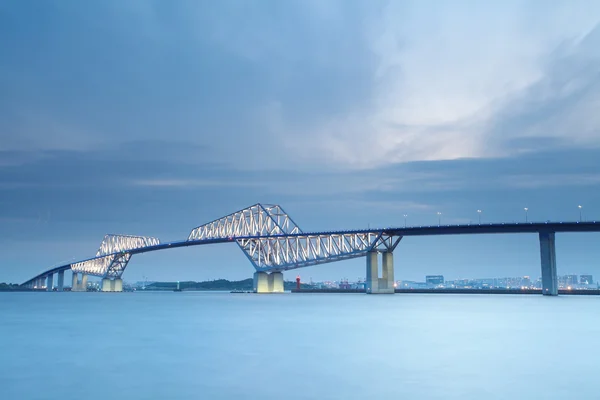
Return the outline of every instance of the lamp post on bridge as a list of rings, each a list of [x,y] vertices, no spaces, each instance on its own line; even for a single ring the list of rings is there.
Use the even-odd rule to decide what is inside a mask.
[[[404,216],[404,228],[408,227],[407,226],[407,214],[402,215]]]
[[[438,226],[442,225],[441,224],[441,214],[442,214],[441,212],[437,212],[438,218]]]
[[[582,222],[582,206],[580,205],[578,205],[579,211],[579,222]]]
[[[481,223],[481,216],[482,210],[480,209],[477,210],[478,216],[478,221],[480,225]]]
[[[528,207],[526,207],[524,208],[525,214],[525,221],[527,224],[528,220]]]

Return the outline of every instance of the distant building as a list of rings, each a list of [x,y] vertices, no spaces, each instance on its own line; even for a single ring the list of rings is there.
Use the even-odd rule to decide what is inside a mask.
[[[427,275],[426,278],[426,284],[429,285],[433,285],[435,286],[444,284],[444,279],[443,275]]]
[[[578,276],[576,275],[566,275],[565,283],[570,286],[575,285],[578,283]]]
[[[583,284],[593,284],[593,276],[591,275],[580,275],[580,283]]]

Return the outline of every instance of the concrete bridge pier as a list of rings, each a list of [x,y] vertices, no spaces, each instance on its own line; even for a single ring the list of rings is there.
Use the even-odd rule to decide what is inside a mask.
[[[108,278],[104,278],[102,281],[102,289],[101,287],[102,292],[122,292],[123,288],[122,279],[118,278],[112,279]]]
[[[52,291],[53,289],[53,274],[49,274],[47,277],[46,290],[48,291]]]
[[[284,293],[283,272],[273,272],[269,273],[265,272],[254,272],[254,278],[253,289],[255,293]]]
[[[64,270],[62,270],[58,272],[57,286],[57,290],[59,291],[63,291],[64,289]]]
[[[382,278],[379,278],[378,257],[378,251],[370,251],[367,253],[366,268],[366,294],[395,294],[394,277],[393,252],[382,252]]]
[[[72,280],[71,289],[72,291],[76,291],[77,290],[78,282],[78,273],[73,271],[72,274]]]
[[[558,285],[556,261],[555,242],[555,232],[539,232],[542,278],[542,295],[554,296],[558,295]]]
[[[269,289],[271,293],[282,293],[284,292],[284,288],[283,273],[281,272],[271,272],[269,275]]]
[[[87,291],[87,278],[88,278],[87,274],[82,274],[81,276],[81,280],[79,280],[79,275],[77,272],[73,272],[72,281],[72,291],[80,292],[84,292]]]

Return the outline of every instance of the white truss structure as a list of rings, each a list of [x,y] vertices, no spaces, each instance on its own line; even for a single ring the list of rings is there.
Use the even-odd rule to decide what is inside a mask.
[[[129,250],[152,246],[159,245],[160,243],[159,238],[140,236],[106,234],[97,252],[96,257]]]
[[[302,232],[300,229],[279,205],[261,204],[257,204],[250,207],[231,214],[219,219],[198,227],[192,230],[188,238],[188,241],[224,238],[230,238],[250,236],[263,236],[289,234],[297,234]]]
[[[359,233],[341,232],[342,233],[313,234],[241,239],[237,241],[257,270],[262,271],[280,271],[337,261],[364,256],[370,251],[392,252],[403,237],[387,235],[383,232],[363,232]]]
[[[159,239],[152,237],[125,235],[116,235],[110,234],[105,236],[98,250],[95,258],[77,263],[71,264],[72,272],[83,273],[94,276],[116,278],[120,278],[124,271],[132,255],[127,251],[153,246],[160,245]]]
[[[369,251],[392,252],[403,237],[382,230],[304,233],[279,205],[265,204],[256,204],[252,206],[193,229],[186,241],[186,245],[207,244],[215,239],[224,239],[237,243],[258,271],[280,271],[364,256]],[[157,238],[140,236],[122,235],[106,235],[103,240],[94,258],[69,265],[73,272],[102,277],[120,278],[133,254],[155,246],[163,247]]]
[[[229,238],[235,240],[257,270],[284,270],[337,261],[364,256],[367,251],[376,250],[387,244],[394,247],[398,244],[390,242],[391,237],[384,237],[382,232],[364,232],[360,233],[342,232],[334,232],[330,234],[304,234],[284,210],[278,205],[264,204],[257,204],[193,229],[188,237],[188,241]]]
[[[71,264],[71,271],[78,273],[84,273],[90,275],[103,277],[112,263],[112,262],[116,255],[109,255],[107,256],[98,257],[93,259]]]

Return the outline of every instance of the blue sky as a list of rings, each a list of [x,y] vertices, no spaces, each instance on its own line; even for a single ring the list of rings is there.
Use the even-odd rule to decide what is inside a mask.
[[[600,3],[593,1],[509,1],[495,4],[470,1],[219,1],[20,1],[0,2],[0,281],[21,282],[54,264],[93,256],[105,233],[151,235],[164,241],[186,238],[191,228],[257,202],[281,204],[304,231],[401,225],[407,213],[409,225],[436,224],[438,210],[444,224],[477,221],[476,209],[483,209],[483,221],[523,221],[526,206],[531,220],[577,220],[580,203],[586,220],[600,219]],[[539,277],[539,249],[535,235],[405,238],[396,251],[396,277],[421,281],[425,274],[443,274],[448,278],[529,275]],[[127,280],[194,280],[250,277],[254,270],[237,247],[225,245],[167,251],[134,257],[123,277]],[[558,273],[600,273],[600,234],[557,236]],[[300,269],[303,278],[331,279],[364,277],[364,259]]]

